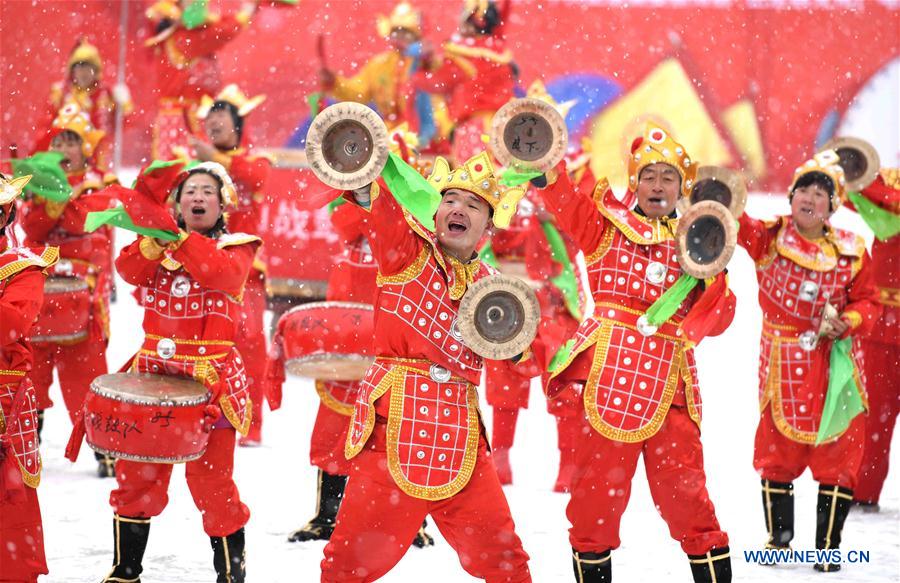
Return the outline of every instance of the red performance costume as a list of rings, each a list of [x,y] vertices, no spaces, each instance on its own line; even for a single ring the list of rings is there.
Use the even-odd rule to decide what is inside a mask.
[[[69,56],[66,70],[67,78],[52,85],[49,98],[50,121],[54,119],[60,109],[72,102],[89,115],[92,125],[103,132],[108,136],[112,136],[115,128],[115,119],[116,109],[120,107],[125,116],[132,112],[133,106],[128,89],[123,85],[110,89],[102,80],[102,62],[98,49],[82,37]],[[97,166],[104,169],[110,167],[112,140],[107,140],[100,143],[96,156]],[[87,65],[94,69],[94,82],[85,88],[76,82],[74,69],[78,65]]]
[[[793,481],[809,466],[816,481],[820,482],[818,509],[817,548],[838,548],[842,526],[848,511],[862,454],[865,420],[858,415],[842,435],[815,446],[828,383],[832,341],[818,337],[818,324],[827,303],[832,305],[851,326],[847,333],[854,336],[853,358],[857,383],[865,403],[865,382],[859,338],[871,330],[880,312],[872,278],[871,263],[861,236],[826,225],[822,239],[804,239],[790,215],[765,222],[741,215],[739,241],[755,262],[764,321],[760,345],[759,383],[760,421],[755,438],[754,467],[760,473],[769,547],[787,547],[793,536]],[[827,176],[835,186],[830,208],[837,208],[844,198],[844,176],[833,151],[824,151],[797,169],[790,192],[793,198],[796,185],[803,176],[815,172]]]
[[[211,109],[224,107],[239,119],[238,146],[227,150],[217,149],[210,159],[225,167],[233,181],[237,195],[236,208],[226,215],[226,224],[230,232],[260,235],[260,207],[264,201],[263,192],[271,170],[271,161],[267,157],[253,154],[245,117],[265,100],[264,96],[246,97],[236,85],[230,83],[214,98],[205,95],[198,111],[198,118],[206,119]],[[259,248],[245,287],[235,342],[240,353],[244,356],[253,407],[250,430],[246,437],[240,440],[241,444],[260,444],[262,439],[263,402],[267,392],[265,383],[267,358],[266,333],[264,326],[264,314],[266,306],[266,267],[264,249]]]
[[[27,333],[39,312],[43,296],[44,272],[57,260],[57,249],[7,248],[6,228],[12,228],[11,216],[18,196],[30,176],[8,181],[0,174],[0,290],[0,583],[36,583],[39,575],[48,573],[44,551],[42,522],[36,489],[40,481],[41,461],[38,445],[36,394],[27,375],[32,365],[32,355]]]
[[[859,339],[865,356],[864,371],[869,383],[866,388],[868,393],[869,413],[866,418],[866,441],[853,499],[864,504],[877,505],[888,471],[889,455],[893,432],[900,406],[900,333],[900,234],[895,234],[885,239],[875,238],[871,252],[873,277],[879,293],[882,315],[869,334]],[[861,194],[868,200],[896,217],[900,215],[900,169],[884,169],[872,184],[862,190]]]
[[[576,331],[582,316],[583,291],[574,261],[579,251],[573,240],[558,231],[551,215],[544,210],[539,191],[533,189],[528,193],[531,198],[521,202],[509,228],[493,233],[490,246],[502,272],[509,268],[520,271],[524,268],[528,279],[535,287],[541,310],[541,317],[537,337],[532,346],[534,357],[531,366],[520,366],[507,361],[486,361],[485,390],[487,402],[493,407],[492,448],[495,464],[502,484],[512,484],[512,473],[509,461],[509,452],[513,444],[519,409],[527,407],[532,376],[543,376],[543,381],[550,380],[546,372],[555,354]],[[567,493],[574,468],[574,439],[584,427],[582,409],[575,391],[566,390],[554,399],[548,400],[548,411],[556,418],[560,461],[554,491]],[[527,97],[543,100],[559,110],[564,118],[571,104],[559,104],[547,92],[543,83],[537,79],[529,88]],[[575,180],[590,180],[589,189],[594,185],[593,176],[587,167],[589,156],[582,156],[574,165]]]
[[[375,362],[364,379],[355,406],[345,451],[353,464],[336,526],[322,561],[322,582],[373,581],[386,574],[403,555],[429,513],[470,574],[488,581],[531,581],[526,559],[489,454],[477,406],[476,387],[482,372],[482,359],[461,343],[456,321],[459,302],[470,283],[490,274],[489,268],[476,259],[464,264],[442,251],[435,236],[405,214],[382,181],[372,185],[370,214],[359,207],[351,207],[369,221],[370,243],[379,268],[375,323]],[[522,192],[508,191],[496,199],[492,193],[500,191],[488,156],[483,153],[452,173],[444,160],[438,157],[430,181],[440,191],[456,188],[480,195],[495,209],[494,224],[505,227]]]
[[[241,297],[259,242],[258,237],[242,234],[214,233],[210,235],[182,232],[180,239],[162,246],[153,238],[141,236],[122,250],[115,264],[123,279],[138,288],[137,295],[144,310],[143,330],[146,335],[141,349],[124,369],[134,372],[191,378],[205,385],[213,395],[209,406],[225,415],[214,424],[206,451],[202,457],[186,464],[186,480],[195,503],[202,515],[204,531],[211,537],[220,581],[243,583],[243,529],[251,513],[241,500],[232,476],[236,430],[245,435],[250,427],[252,408],[243,359],[233,342],[239,322]],[[113,570],[105,581],[138,581],[151,518],[162,513],[168,502],[167,491],[173,465],[119,460],[115,463],[118,488],[110,493],[110,503],[115,512],[116,553]],[[196,172],[214,173],[224,185],[219,199],[222,206],[235,195],[223,168],[215,163],[205,163],[178,175],[181,165],[167,167],[157,184],[162,199],[166,198],[173,181],[177,188]]]
[[[103,189],[117,180],[88,165],[85,169],[68,173],[67,178],[73,191],[67,202],[58,202],[35,195],[23,205],[22,225],[28,246],[51,245],[59,247],[60,259],[48,273],[47,287],[55,293],[48,294],[31,334],[34,348],[34,365],[31,375],[37,395],[37,407],[40,412],[53,405],[49,393],[56,368],[64,402],[73,422],[93,379],[107,372],[106,351],[109,335],[109,299],[112,281],[111,232],[107,226],[89,234],[83,229],[88,212],[108,210],[115,202]],[[103,133],[91,126],[88,115],[70,103],[60,111],[49,137],[65,132],[72,132],[82,139],[82,152],[88,160],[95,152]],[[112,468],[101,463],[101,475],[109,475]]]
[[[642,315],[681,275],[674,234],[679,220],[673,216],[656,219],[647,218],[638,206],[631,210],[615,198],[604,179],[595,186],[592,197],[574,188],[563,170],[554,184],[542,191],[545,203],[565,232],[569,233],[586,255],[588,278],[595,304],[594,314],[581,323],[570,352],[552,373],[551,392],[572,382],[584,383],[583,406],[592,430],[585,432],[576,443],[576,469],[567,511],[575,572],[579,581],[608,581],[611,576],[610,551],[620,546],[619,525],[628,501],[638,459],[642,453],[652,496],[673,537],[688,555],[695,580],[730,580],[728,537],[719,525],[706,488],[700,437],[701,404],[693,348],[702,338],[722,333],[732,320],[735,303],[723,272],[694,289],[671,318],[656,329],[642,325]],[[644,136],[634,142],[629,160],[630,192],[635,192],[642,169],[651,164],[665,163],[680,173],[682,197],[690,192],[697,168],[682,147],[655,125],[649,123]]]
[[[188,29],[181,24],[182,10],[175,0],[159,0],[148,9],[147,16],[154,29],[154,36],[146,41],[146,45],[153,49],[156,60],[156,94],[159,108],[153,126],[152,159],[167,160],[174,157],[173,148],[188,145],[188,135],[200,133],[196,112],[202,95],[217,94],[221,83],[221,73],[214,54],[242,32],[249,23],[252,12],[243,9],[237,13],[211,18],[196,28]]]
[[[515,84],[515,75],[511,52],[505,45],[503,27],[509,16],[510,1],[506,0],[501,10],[492,2],[467,2],[461,31],[453,36],[443,47],[443,57],[436,67],[427,67],[416,72],[411,81],[412,86],[418,89],[446,96],[449,115],[454,124],[452,142],[452,158],[459,165],[484,149],[483,135],[489,133],[494,113],[512,98]]]

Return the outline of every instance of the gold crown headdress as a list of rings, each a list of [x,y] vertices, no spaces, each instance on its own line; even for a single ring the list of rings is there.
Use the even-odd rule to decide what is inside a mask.
[[[267,96],[260,94],[249,99],[236,84],[229,84],[221,90],[215,98],[205,95],[201,99],[197,112],[198,118],[205,119],[215,102],[220,101],[227,102],[235,107],[239,116],[244,117],[247,115],[265,100]]]
[[[684,197],[689,195],[695,183],[698,166],[695,161],[691,160],[683,146],[677,142],[662,128],[651,122],[647,122],[643,137],[638,138],[633,142],[628,164],[629,184],[629,190],[635,191],[638,184],[640,173],[645,167],[657,163],[665,163],[675,168],[681,176],[681,193]]]

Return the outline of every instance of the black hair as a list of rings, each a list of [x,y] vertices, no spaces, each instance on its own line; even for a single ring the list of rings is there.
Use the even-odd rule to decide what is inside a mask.
[[[224,208],[225,203],[223,190],[224,186],[223,182],[216,174],[209,170],[204,168],[196,168],[188,171],[188,175],[177,187],[175,193],[175,202],[177,206],[180,202],[183,188],[189,177],[198,174],[204,174],[212,177],[218,185],[220,202]],[[223,234],[227,233],[227,230],[223,211],[218,218],[216,222],[204,235],[211,238],[216,239]],[[182,215],[178,212],[177,223],[180,229],[186,229],[186,224]]]
[[[819,187],[826,191],[829,197],[831,210],[834,210],[834,204],[835,184],[831,177],[820,171],[812,171],[801,176],[793,186],[789,197],[792,202],[794,192],[798,189],[808,187],[814,185]]]
[[[0,237],[5,236],[7,227],[11,228],[15,220],[17,211],[17,205],[14,199],[9,205],[10,209],[4,224],[0,229]]]
[[[502,23],[501,15],[495,3],[496,2],[490,1],[482,17],[478,19],[474,13],[469,16],[467,20],[476,30],[478,34],[485,36],[490,36]]]
[[[239,114],[236,106],[226,101],[215,101],[211,107],[209,113],[216,111],[226,111],[230,114],[238,140],[237,139],[239,145],[242,140],[244,119]]]
[[[157,24],[155,29],[154,36],[158,35],[167,29],[175,25],[176,21],[170,18],[162,18]]]

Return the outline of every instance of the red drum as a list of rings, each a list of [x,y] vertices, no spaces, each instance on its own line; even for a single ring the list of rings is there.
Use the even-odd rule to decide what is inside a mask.
[[[211,396],[205,386],[186,377],[128,373],[99,375],[92,383],[84,404],[84,425],[87,442],[96,451],[117,458],[143,462],[170,463],[186,462],[200,458],[205,452],[209,437],[209,426],[203,414]]]
[[[44,281],[44,299],[39,316],[31,331],[31,342],[50,342],[68,344],[80,342],[87,338],[91,306],[91,292],[86,280],[76,277],[63,277],[51,276]]]
[[[361,380],[374,360],[374,311],[372,305],[347,302],[314,302],[295,307],[283,315],[279,323],[279,328],[283,341],[283,349],[286,370],[291,374],[323,380],[342,381]]]

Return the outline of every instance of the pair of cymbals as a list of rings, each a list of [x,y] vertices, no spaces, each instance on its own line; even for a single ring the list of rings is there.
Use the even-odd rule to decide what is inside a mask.
[[[312,170],[323,183],[342,190],[354,190],[372,182],[380,175],[387,160],[389,151],[388,130],[380,116],[367,106],[353,102],[341,102],[328,107],[315,118],[307,134],[306,145],[306,156]],[[501,108],[493,118],[491,133],[491,149],[501,163],[518,171],[547,171],[563,159],[568,145],[568,135],[564,120],[559,112],[549,104],[536,99],[513,99]]]

